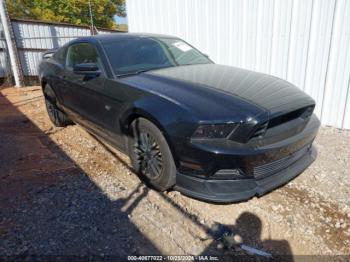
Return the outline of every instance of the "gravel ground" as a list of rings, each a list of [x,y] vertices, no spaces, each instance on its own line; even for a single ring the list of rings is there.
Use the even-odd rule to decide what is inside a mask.
[[[300,255],[350,255],[350,132],[322,126],[316,141],[319,154],[315,163],[291,183],[260,198],[255,198],[243,203],[224,205],[206,203],[186,197],[177,192],[158,193],[144,186],[130,168],[129,161],[126,156],[104,145],[77,125],[61,128],[54,128],[48,119],[39,87],[21,89],[7,88],[0,90],[0,225],[0,255],[116,255],[124,258],[133,254],[154,255],[245,254],[238,244],[242,243],[275,255],[293,255],[295,259]],[[229,232],[218,241],[219,232]]]

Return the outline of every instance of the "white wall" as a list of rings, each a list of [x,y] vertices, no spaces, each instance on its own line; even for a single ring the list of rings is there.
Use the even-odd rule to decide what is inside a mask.
[[[337,127],[350,129],[350,0],[126,0],[129,26],[129,32],[143,32],[169,34],[179,36],[209,55],[217,63],[241,67],[274,75],[290,81],[309,94],[316,100],[317,105],[315,111],[320,118],[323,124]]]

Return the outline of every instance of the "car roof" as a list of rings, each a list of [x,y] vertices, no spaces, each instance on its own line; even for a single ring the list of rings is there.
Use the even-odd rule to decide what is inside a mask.
[[[83,40],[86,41],[94,41],[105,42],[114,41],[120,39],[124,39],[143,38],[162,37],[165,38],[178,38],[174,36],[172,36],[159,34],[139,33],[110,33],[106,34],[102,34],[91,36],[84,37],[80,37],[74,40],[79,41]]]

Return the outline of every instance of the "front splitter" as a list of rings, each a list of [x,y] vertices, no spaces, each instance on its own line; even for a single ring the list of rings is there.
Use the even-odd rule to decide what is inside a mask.
[[[317,152],[316,148],[313,145],[306,154],[298,160],[286,168],[274,174],[262,179],[254,179],[254,178],[235,180],[204,179],[185,175],[178,173],[175,187],[174,189],[188,196],[198,199],[210,202],[223,203],[228,203],[244,201],[256,196],[261,196],[285,184],[302,173],[316,158]]]

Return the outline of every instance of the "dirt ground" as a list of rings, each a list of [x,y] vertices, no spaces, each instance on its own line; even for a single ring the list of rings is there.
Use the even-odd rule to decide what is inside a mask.
[[[266,195],[243,203],[224,205],[206,203],[186,197],[177,192],[158,193],[144,186],[130,168],[128,157],[105,146],[77,125],[55,129],[47,116],[40,87],[22,88],[2,88],[0,92],[0,255],[95,255],[104,256],[113,255],[124,257],[135,254],[150,255],[180,255],[221,254],[232,255],[246,253],[239,247],[241,243],[276,255],[289,255],[288,260],[296,259],[300,255],[333,255],[350,254],[350,132],[328,127],[322,127],[316,140],[319,155],[313,165],[289,184]],[[217,237],[223,231],[230,233],[221,238]]]

